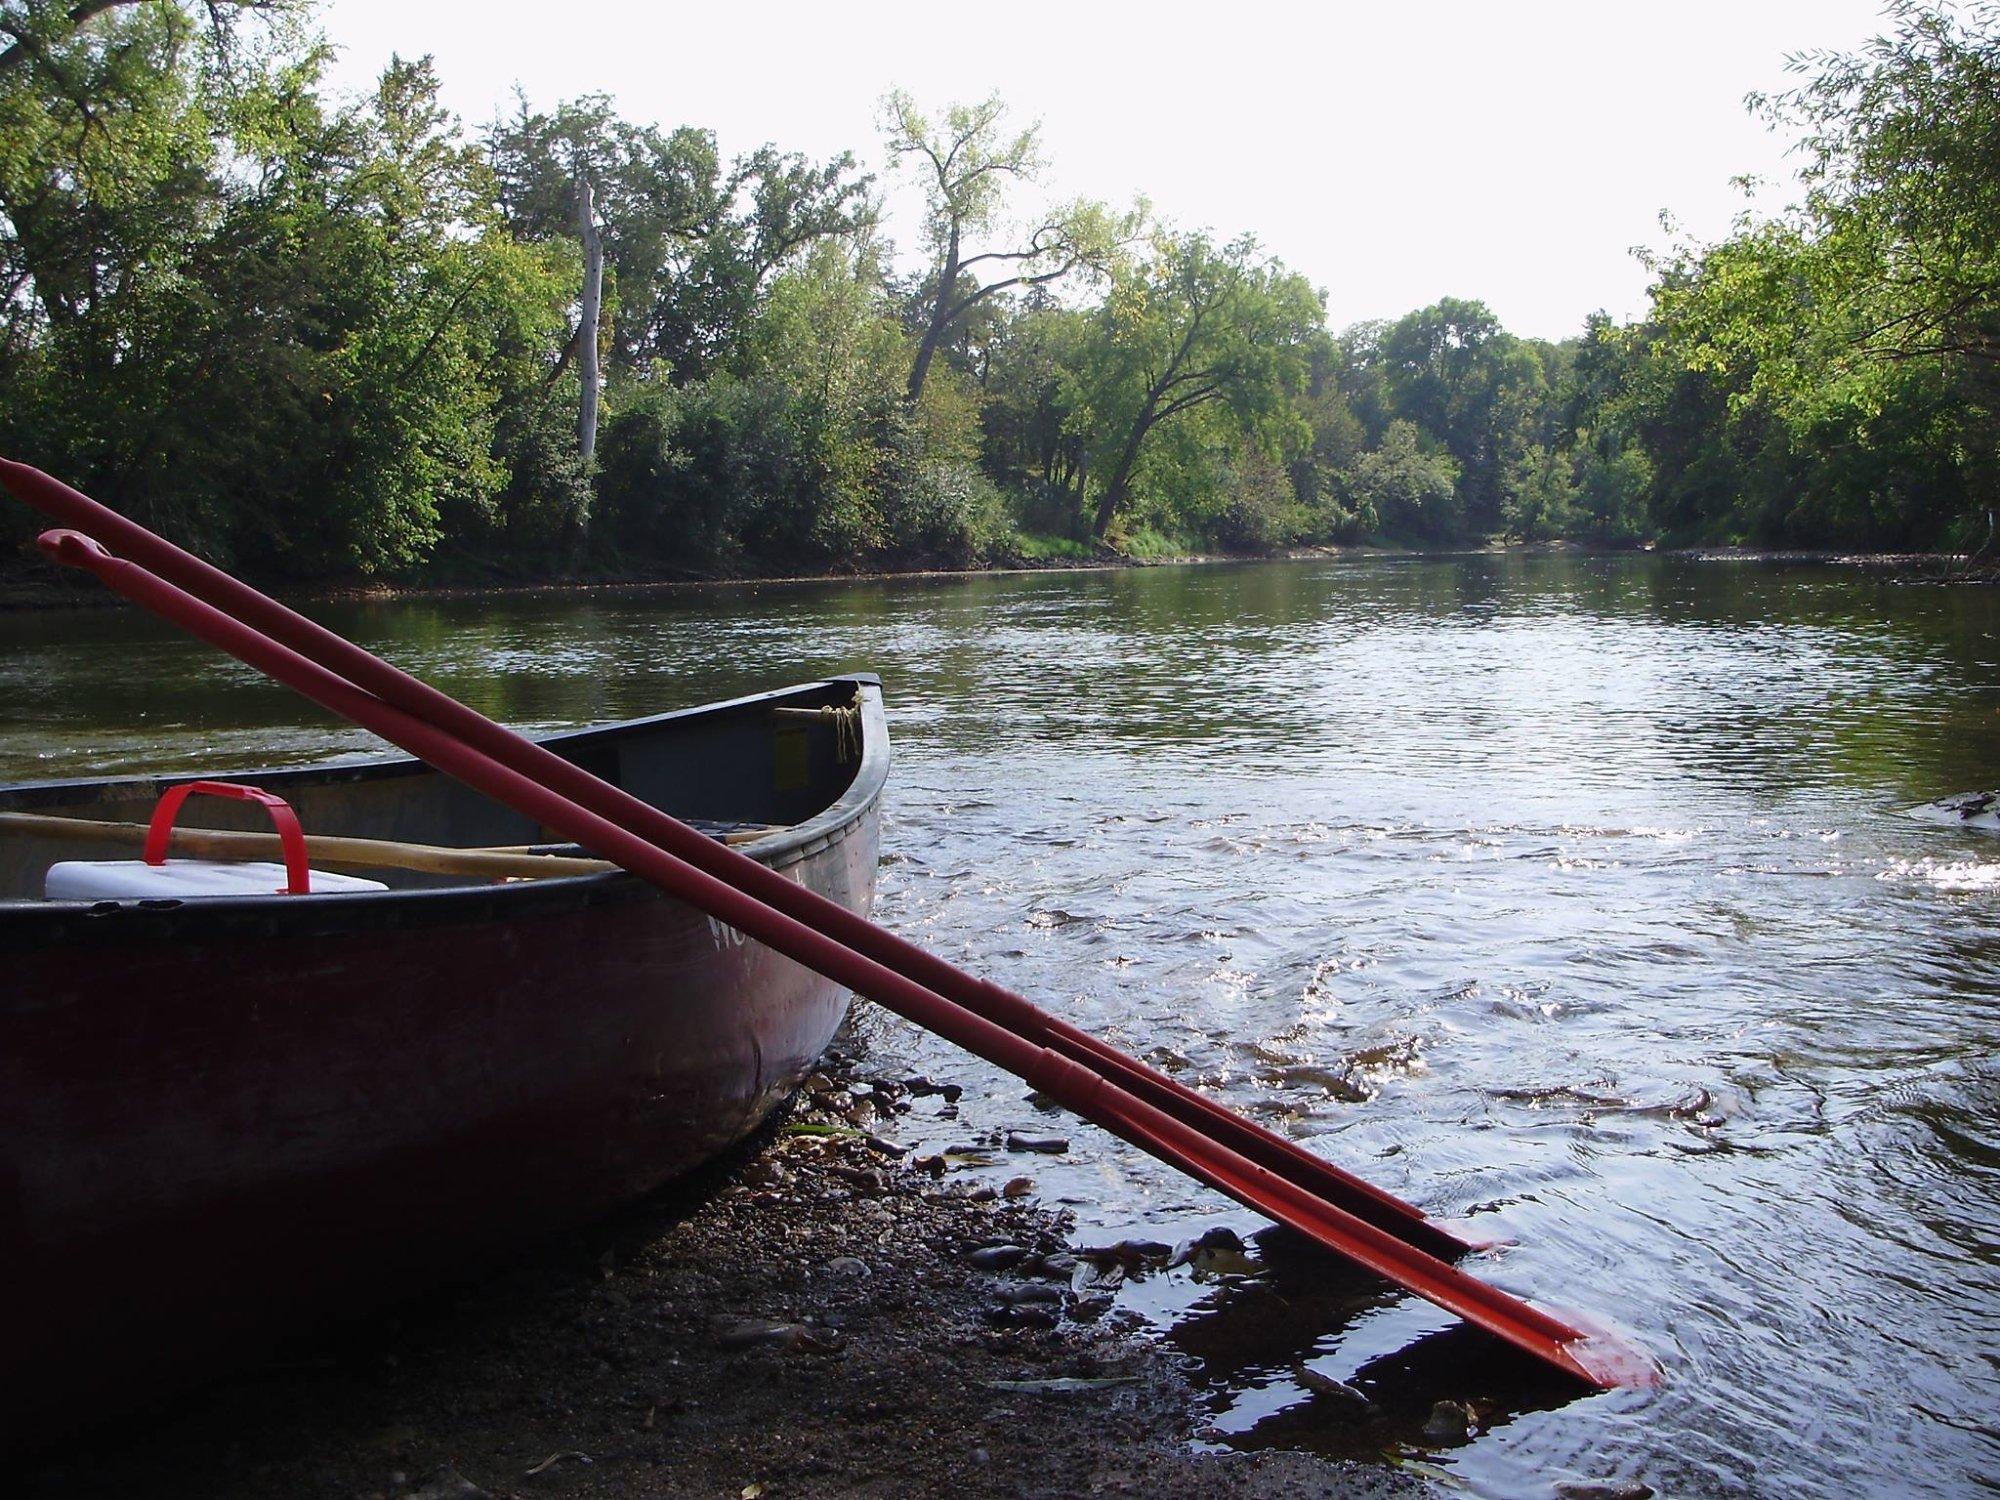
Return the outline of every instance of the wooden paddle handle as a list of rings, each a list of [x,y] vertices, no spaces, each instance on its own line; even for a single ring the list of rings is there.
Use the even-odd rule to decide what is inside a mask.
[[[619,868],[611,863],[594,859],[453,848],[403,842],[307,834],[306,851],[314,863],[365,869],[394,869],[492,879],[546,878],[604,873]],[[144,847],[148,825],[16,812],[0,812],[0,833],[39,836],[53,839]],[[284,852],[277,835],[248,831],[174,828],[170,851],[183,856],[237,860],[276,857]]]

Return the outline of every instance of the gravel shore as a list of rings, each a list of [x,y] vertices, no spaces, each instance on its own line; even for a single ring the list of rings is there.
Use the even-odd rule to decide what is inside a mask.
[[[899,1084],[867,1079],[865,1063],[837,1055],[788,1117],[702,1178],[589,1231],[552,1242],[394,1312],[286,1352],[287,1357],[142,1415],[116,1418],[18,1474],[29,1496],[371,1497],[375,1500],[649,1496],[1038,1495],[1365,1496],[1422,1493],[1422,1482],[1390,1470],[1298,1454],[1197,1452],[1189,1444],[1200,1419],[1185,1374],[1168,1353],[1122,1326],[1112,1295],[1121,1274],[1117,1253],[1078,1256],[1063,1216],[984,1186],[967,1191],[939,1159],[913,1161],[891,1138]]]

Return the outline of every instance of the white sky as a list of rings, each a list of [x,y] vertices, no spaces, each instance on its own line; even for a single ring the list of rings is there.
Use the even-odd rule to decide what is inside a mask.
[[[1245,229],[1327,291],[1331,325],[1399,314],[1447,295],[1482,298],[1514,332],[1559,339],[1600,306],[1623,318],[1643,311],[1645,276],[1630,249],[1663,242],[1662,209],[1701,239],[1723,234],[1744,202],[1731,177],[1788,178],[1784,144],[1743,110],[1746,92],[1787,88],[1785,54],[1811,48],[1851,49],[1882,29],[1878,0],[1419,0],[1400,3],[1071,3],[1058,8],[777,0],[735,4],[588,0],[530,6],[499,0],[328,0],[321,23],[340,53],[335,80],[361,88],[394,53],[436,56],[449,104],[474,125],[489,120],[519,82],[537,108],[586,92],[608,92],[632,120],[713,128],[727,156],[767,141],[820,158],[846,148],[880,173],[877,100],[899,84],[927,104],[976,99],[997,87],[1019,120],[1042,119],[1051,195],[1127,200],[1142,192],[1172,221],[1230,236]],[[915,249],[906,202],[891,196],[890,233]]]

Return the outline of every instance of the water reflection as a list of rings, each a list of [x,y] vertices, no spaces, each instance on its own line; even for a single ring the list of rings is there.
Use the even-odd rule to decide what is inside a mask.
[[[1197,1360],[1219,1442],[1422,1454],[1478,1493],[1546,1493],[1557,1478],[1637,1478],[1667,1493],[1965,1492],[2000,1469],[2000,1129],[2000,837],[1902,817],[1911,804],[2000,782],[2000,590],[1902,586],[1851,571],[1635,559],[1467,558],[340,605],[318,611],[331,624],[501,718],[543,726],[630,715],[859,666],[883,673],[898,747],[879,911],[895,927],[1023,990],[1395,1191],[1513,1242],[1490,1266],[1507,1289],[1618,1324],[1667,1366],[1660,1391],[1568,1401],[1439,1313],[1259,1243],[1259,1264],[1228,1283],[1178,1270],[1125,1288],[1118,1302]],[[15,777],[306,759],[367,744],[291,697],[126,613],[0,616],[0,773]],[[1118,1144],[1079,1129],[1067,1158],[1002,1164],[1097,1230],[1173,1238],[1243,1216]],[[968,1085],[953,1119],[912,1116],[910,1132],[941,1146],[1034,1120],[1019,1084],[877,1017],[884,1055]],[[1441,1399],[1474,1412],[1468,1442],[1439,1442],[1422,1431]]]
[[[1212,1412],[1209,1438],[1235,1447],[1303,1449],[1352,1458],[1419,1458],[1445,1453],[1504,1427],[1522,1413],[1554,1410],[1579,1399],[1576,1386],[1511,1347],[1388,1293],[1381,1283],[1283,1229],[1254,1233],[1242,1270],[1191,1278],[1204,1290],[1167,1325],[1166,1341],[1191,1359],[1193,1379],[1207,1392]]]

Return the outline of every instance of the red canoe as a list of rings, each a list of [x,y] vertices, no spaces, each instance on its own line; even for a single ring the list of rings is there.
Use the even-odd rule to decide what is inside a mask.
[[[460,1265],[469,1250],[580,1219],[643,1195],[743,1138],[799,1083],[838,1027],[849,999],[843,989],[622,872],[501,883],[374,869],[385,892],[85,903],[40,898],[51,862],[134,857],[42,832],[0,836],[0,1426],[13,1438],[78,1405],[126,1398],[329,1310],[374,1303]],[[872,904],[888,746],[876,679],[862,675],[550,738],[551,749],[681,818],[716,829],[774,827],[742,850],[858,913]],[[280,793],[312,833],[467,848],[537,844],[544,831],[412,760],[226,775]],[[0,812],[143,824],[171,777],[0,787]],[[258,808],[196,798],[180,825],[257,829]]]

